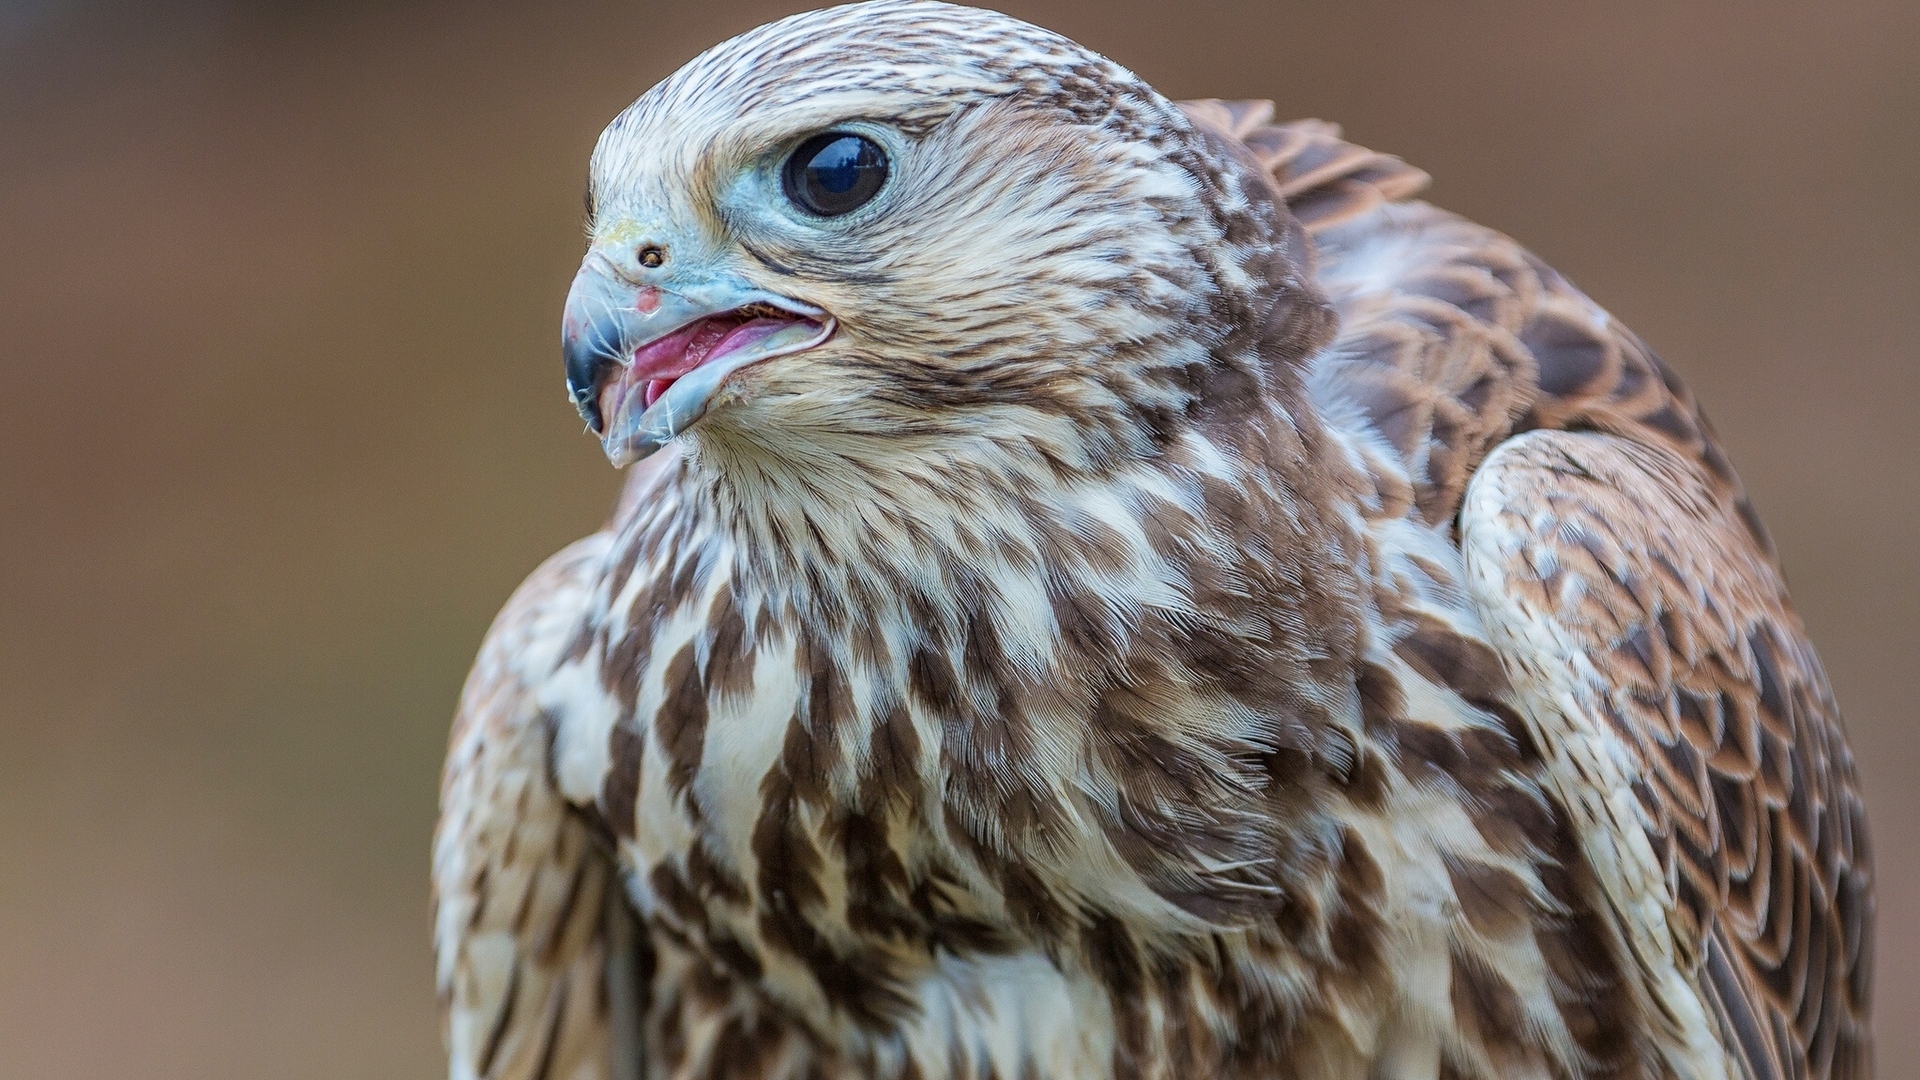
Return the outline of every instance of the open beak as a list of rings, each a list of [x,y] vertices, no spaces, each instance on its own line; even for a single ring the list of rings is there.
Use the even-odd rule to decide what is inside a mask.
[[[812,349],[832,336],[836,324],[823,310],[767,292],[731,275],[663,275],[658,284],[631,283],[596,252],[590,253],[573,282],[565,309],[562,339],[570,398],[616,468],[641,460],[697,422],[729,375],[758,361]]]

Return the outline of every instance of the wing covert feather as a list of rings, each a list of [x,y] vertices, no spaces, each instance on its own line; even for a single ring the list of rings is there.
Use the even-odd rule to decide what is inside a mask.
[[[434,927],[438,979],[452,1077],[494,1080],[609,1080],[638,1076],[639,995],[647,964],[603,829],[568,804],[556,789],[548,762],[551,720],[535,706],[531,685],[566,642],[607,545],[602,533],[564,549],[528,578],[499,615],[469,676],[453,729],[442,785],[441,816],[434,840]]]
[[[1273,124],[1274,107],[1271,101],[1203,99],[1176,103],[1195,123],[1211,126],[1242,141],[1268,172],[1289,209],[1310,235],[1346,222],[1384,204],[1410,197],[1428,186],[1430,175],[1398,158],[1343,141],[1341,126],[1323,120],[1305,119]]]
[[[1568,804],[1585,809],[1588,857],[1613,876],[1610,893],[1624,907],[1651,888],[1666,901],[1664,929],[1623,914],[1629,934],[1668,935],[1674,960],[1697,988],[1737,1065],[1752,1079],[1869,1076],[1868,993],[1872,907],[1867,838],[1854,769],[1826,677],[1789,602],[1780,573],[1717,478],[1673,449],[1594,432],[1533,431],[1497,446],[1470,483],[1461,513],[1462,543],[1475,595],[1545,744],[1559,748],[1556,779]],[[1666,942],[1633,941],[1641,954]]]

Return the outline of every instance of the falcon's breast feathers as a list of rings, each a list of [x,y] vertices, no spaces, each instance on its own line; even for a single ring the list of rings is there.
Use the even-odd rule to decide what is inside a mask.
[[[1276,124],[1266,102],[1167,102],[1131,73],[1061,37],[992,12],[913,0],[882,0],[785,18],[715,47],[645,94],[608,127],[591,159],[590,240],[562,328],[570,396],[616,464],[638,463],[610,523],[536,572],[490,632],[456,719],[435,845],[436,941],[454,1077],[1127,1078],[1861,1078],[1870,1075],[1871,870],[1855,774],[1830,691],[1739,482],[1688,390],[1634,335],[1513,240],[1418,201],[1426,175],[1315,120]]]

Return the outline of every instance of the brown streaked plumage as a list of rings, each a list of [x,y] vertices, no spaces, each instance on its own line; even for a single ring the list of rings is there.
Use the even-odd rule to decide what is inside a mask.
[[[593,156],[591,250],[567,322],[572,392],[622,461],[655,445],[622,380],[661,333],[628,331],[661,302],[708,318],[730,303],[793,343],[705,384],[676,370],[642,404],[677,403],[671,445],[638,466],[608,527],[557,556],[510,601],[481,653],[454,728],[435,849],[436,939],[454,1077],[719,1077],[1862,1078],[1871,1073],[1867,1012],[1872,900],[1864,821],[1836,709],[1756,516],[1688,391],[1630,332],[1512,240],[1416,200],[1426,175],[1314,121],[1274,124],[1268,103],[1166,102],[1128,72],[1064,39],[997,14],[910,0],[793,16],[716,47],[646,95],[611,125]],[[886,181],[859,209],[829,218],[794,211],[780,164],[812,135],[854,131],[887,154]]]

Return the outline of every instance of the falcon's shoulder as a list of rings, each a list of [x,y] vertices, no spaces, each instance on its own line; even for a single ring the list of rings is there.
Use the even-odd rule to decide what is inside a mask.
[[[1345,142],[1338,127],[1315,119],[1273,124],[1271,102],[1205,100],[1180,106],[1196,124],[1239,140],[1263,166],[1311,240],[1312,278],[1339,318],[1334,340],[1306,361],[1305,386],[1316,407],[1335,429],[1354,439],[1381,489],[1379,515],[1411,513],[1430,525],[1453,520],[1468,481],[1491,448],[1515,433],[1537,428],[1601,430],[1672,448],[1702,465],[1767,551],[1770,544],[1708,422],[1682,380],[1638,337],[1551,267],[1509,236],[1417,199],[1430,177],[1401,159]]]
[[[531,1077],[609,1078],[628,1075],[637,1052],[620,1046],[613,1033],[637,1031],[637,996],[645,961],[602,827],[569,804],[556,789],[549,759],[553,720],[537,703],[539,681],[558,662],[593,591],[610,542],[603,532],[575,543],[550,559],[527,579],[496,618],[469,677],[455,719],[442,780],[441,813],[434,840],[434,944],[452,1076],[496,1078]]]
[[[1563,797],[1586,822],[1585,846],[1627,928],[1630,948],[1647,971],[1667,962],[1693,982],[1726,1046],[1749,1077],[1862,1077],[1868,1072],[1867,1002],[1872,902],[1864,820],[1853,765],[1830,690],[1772,559],[1710,470],[1671,447],[1596,432],[1534,431],[1495,448],[1468,486],[1459,528],[1473,592],[1557,775]]]

